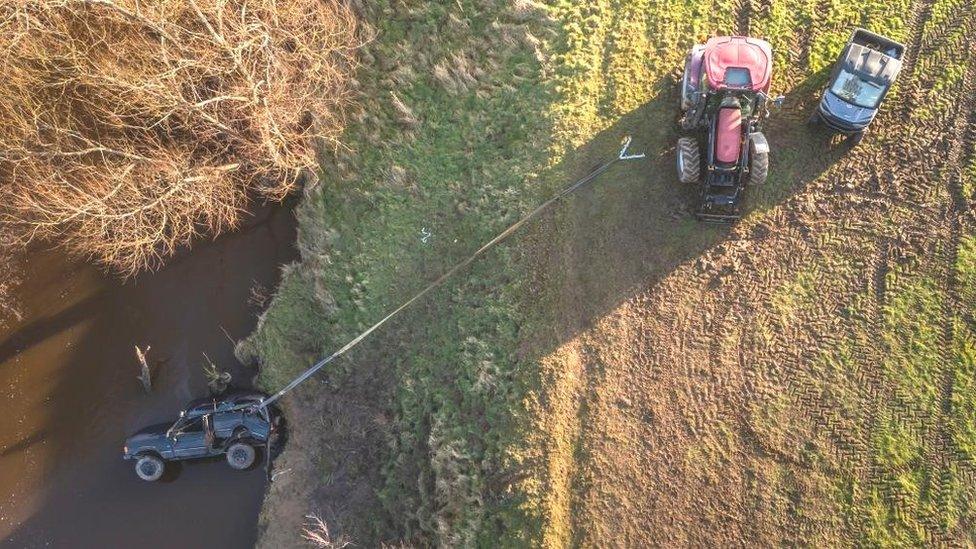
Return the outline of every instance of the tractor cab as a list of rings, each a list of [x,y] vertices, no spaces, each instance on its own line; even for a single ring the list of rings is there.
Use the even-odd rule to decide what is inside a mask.
[[[768,145],[761,131],[762,123],[768,115],[769,90],[772,72],[772,50],[768,42],[754,38],[734,36],[730,37],[713,37],[704,44],[695,46],[688,55],[682,80],[680,107],[683,112],[681,127],[688,135],[678,140],[678,172],[682,183],[701,183],[699,218],[708,221],[733,221],[739,217],[739,202],[745,185],[764,183],[768,169]]]

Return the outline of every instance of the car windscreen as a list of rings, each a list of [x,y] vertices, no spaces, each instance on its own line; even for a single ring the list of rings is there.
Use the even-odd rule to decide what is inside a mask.
[[[835,80],[831,88],[831,92],[845,101],[860,107],[871,108],[876,108],[884,91],[884,87],[864,79],[853,73],[842,69]]]

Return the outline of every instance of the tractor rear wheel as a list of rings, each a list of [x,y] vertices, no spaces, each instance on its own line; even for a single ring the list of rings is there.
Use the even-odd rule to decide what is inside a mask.
[[[700,177],[700,154],[698,142],[695,138],[687,137],[683,137],[678,139],[677,152],[677,168],[680,182],[686,184],[697,183]]]
[[[764,184],[768,175],[769,163],[768,152],[762,152],[760,153],[753,153],[750,158],[750,168],[748,184],[751,186]]]

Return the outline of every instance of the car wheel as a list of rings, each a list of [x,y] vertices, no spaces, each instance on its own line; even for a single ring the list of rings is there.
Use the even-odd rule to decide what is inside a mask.
[[[848,147],[853,147],[859,144],[863,140],[865,133],[864,131],[861,131],[847,136],[846,143]]]
[[[808,117],[807,121],[807,125],[811,127],[816,127],[820,125],[820,116],[818,111],[814,109],[814,112]]]
[[[750,158],[750,167],[748,184],[751,186],[762,185],[766,180],[768,175],[769,163],[768,153],[764,152],[759,153],[754,153]]]
[[[256,451],[252,445],[241,442],[231,444],[226,453],[226,458],[229,465],[236,470],[245,470],[252,466],[256,457]]]
[[[678,139],[677,152],[677,167],[679,179],[682,183],[689,184],[698,182],[700,175],[700,155],[699,148],[696,138],[684,137]]]
[[[135,465],[135,470],[140,479],[149,482],[153,482],[159,480],[163,475],[165,467],[164,462],[158,457],[151,455],[147,455],[139,458]]]

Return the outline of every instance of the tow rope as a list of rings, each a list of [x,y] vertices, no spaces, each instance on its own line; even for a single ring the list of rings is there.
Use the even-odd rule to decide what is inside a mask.
[[[326,365],[341,357],[371,334],[397,315],[451,278],[478,258],[510,236],[525,224],[560,200],[573,193],[605,172],[617,162],[641,159],[645,158],[645,154],[630,154],[629,149],[632,139],[627,135],[622,142],[622,147],[617,156],[603,163],[581,179],[566,187],[499,234],[461,262],[457,264],[408,300],[333,353],[316,363],[275,394],[261,401],[256,407],[262,411],[302,383]]]

